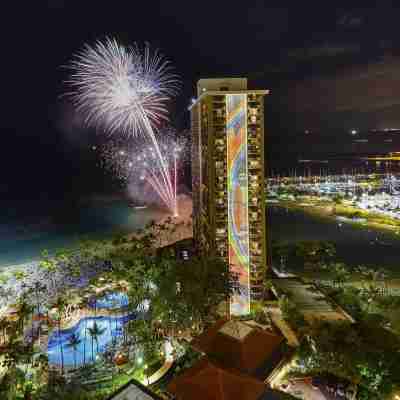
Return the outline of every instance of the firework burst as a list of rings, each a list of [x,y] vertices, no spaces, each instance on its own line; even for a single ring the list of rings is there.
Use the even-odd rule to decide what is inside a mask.
[[[122,145],[113,140],[99,148],[102,168],[110,173],[118,179],[123,186],[133,185],[137,190],[141,190],[142,184],[148,184],[158,196],[162,203],[173,211],[176,204],[177,190],[180,166],[187,159],[188,149],[187,139],[184,137],[177,138],[175,130],[169,129],[162,129],[162,134],[158,143],[159,148],[163,155],[163,161],[161,164],[156,148],[151,144],[145,142],[135,143],[137,142],[126,143]],[[172,190],[165,184],[164,175],[164,167],[168,172],[168,180],[171,184]]]
[[[147,43],[142,50],[138,45],[131,47],[125,47],[119,44],[115,39],[107,38],[105,42],[97,41],[94,46],[85,45],[83,49],[76,55],[70,66],[73,72],[69,81],[72,88],[71,96],[76,107],[84,116],[87,125],[103,129],[111,134],[117,133],[129,136],[134,136],[147,133],[149,125],[153,128],[167,119],[168,112],[166,104],[178,91],[179,83],[177,75],[173,73],[171,63],[157,50],[152,51]]]
[[[163,189],[167,196],[166,202],[174,215],[177,215],[176,186],[172,182],[168,167],[161,152],[153,129],[159,126],[161,122],[167,120],[167,101],[178,92],[179,82],[177,75],[172,72],[171,64],[162,56],[158,50],[151,51],[147,43],[142,50],[138,45],[128,48],[121,45],[114,39],[107,38],[104,43],[98,40],[93,47],[87,45],[76,56],[71,65],[73,72],[69,82],[73,90],[71,94],[78,111],[82,112],[88,125],[102,128],[111,134],[117,133],[129,137],[142,136],[150,139],[160,166],[160,177]]]

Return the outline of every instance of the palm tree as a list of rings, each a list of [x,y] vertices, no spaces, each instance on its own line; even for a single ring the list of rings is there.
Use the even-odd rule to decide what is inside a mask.
[[[74,334],[74,333],[69,337],[69,341],[67,345],[68,348],[72,348],[74,353],[74,368],[76,369],[77,362],[76,358],[76,354],[79,346],[82,341],[79,336],[79,334]]]
[[[66,303],[64,298],[61,296],[59,296],[56,301],[55,306],[57,310],[58,316],[57,322],[58,328],[58,340],[60,348],[61,364],[61,373],[63,376],[64,372],[64,359],[63,348],[61,338],[61,322],[65,307]]]
[[[0,381],[0,395],[1,399],[5,398],[6,399],[11,400],[16,398],[18,384],[23,382],[22,377],[24,374],[22,369],[18,367],[19,364],[23,364],[26,358],[25,354],[26,352],[26,347],[17,335],[17,328],[15,325],[15,331],[11,333],[6,347],[2,353],[3,358],[2,361],[2,366],[4,369],[4,373]]]
[[[46,290],[46,286],[41,283],[42,282],[37,281],[34,283],[33,290],[35,297],[37,313],[37,314],[40,319],[41,311],[40,293],[45,291]],[[38,330],[38,336],[40,339],[41,333],[41,322],[39,319]]]
[[[19,325],[20,331],[23,335],[24,334],[25,320],[31,315],[33,311],[33,307],[27,302],[25,297],[22,297],[19,302],[18,307],[17,313],[19,320]]]
[[[48,355],[44,353],[39,353],[36,358],[36,371],[38,378],[40,382],[44,382],[47,380],[48,376]]]
[[[84,331],[85,335],[83,343],[83,364],[86,365],[86,347],[87,331],[86,327],[87,323],[87,319],[84,319],[83,322],[85,325]],[[81,306],[88,308],[90,303],[88,297],[83,297],[81,300]]]
[[[8,320],[4,317],[1,319],[0,320],[0,331],[2,334],[2,340],[3,344],[5,344],[7,339],[6,331],[9,326],[9,324]]]
[[[95,321],[92,328],[87,328],[88,331],[91,337],[92,345],[92,362],[94,362],[94,341],[96,341],[96,345],[97,353],[99,352],[98,345],[98,337],[102,335],[106,330],[105,328],[100,328],[96,322]]]

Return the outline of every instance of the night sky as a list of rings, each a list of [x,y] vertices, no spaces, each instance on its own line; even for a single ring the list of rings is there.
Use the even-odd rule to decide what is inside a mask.
[[[225,76],[248,76],[254,86],[272,89],[272,94],[266,101],[266,123],[269,161],[276,164],[310,149],[310,142],[320,143],[322,151],[340,151],[348,137],[347,131],[355,126],[366,132],[370,129],[400,126],[398,107],[400,86],[400,63],[397,58],[400,49],[398,26],[400,10],[388,7],[354,9],[340,6],[338,2],[298,2],[298,6],[271,8],[265,0],[233,1],[150,1],[106,1],[40,0],[29,6],[18,0],[13,6],[2,6],[3,25],[2,46],[2,154],[0,164],[0,195],[4,198],[34,199],[65,198],[103,190],[105,185],[102,175],[95,167],[88,148],[97,140],[95,132],[85,129],[67,99],[61,97],[66,88],[63,82],[69,77],[65,66],[82,45],[110,35],[125,44],[147,41],[156,46],[171,60],[183,82],[182,92],[171,107],[171,122],[180,130],[189,127],[188,103],[194,94],[195,83],[199,78]],[[312,139],[303,136],[305,128],[312,130]]]

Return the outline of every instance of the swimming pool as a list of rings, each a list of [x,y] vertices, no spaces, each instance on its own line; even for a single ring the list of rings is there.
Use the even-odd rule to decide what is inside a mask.
[[[48,354],[49,364],[56,365],[61,365],[61,347],[64,362],[64,366],[70,367],[80,366],[94,361],[98,353],[103,353],[108,345],[115,341],[120,341],[123,334],[123,325],[130,320],[135,318],[135,313],[128,316],[118,317],[89,317],[81,319],[75,326],[69,329],[58,332],[57,329],[51,333],[48,343]],[[92,338],[89,330],[93,328],[95,321],[101,333],[97,337],[97,342],[93,337],[93,350],[92,347]],[[80,342],[75,349],[71,346],[71,338],[75,335],[79,338]]]
[[[126,293],[120,292],[109,292],[104,295],[96,300],[92,298],[89,304],[91,308],[104,309],[113,309],[124,308],[128,306],[128,297]]]

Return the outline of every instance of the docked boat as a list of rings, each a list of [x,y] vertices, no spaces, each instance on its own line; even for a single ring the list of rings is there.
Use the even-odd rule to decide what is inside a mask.
[[[130,208],[137,209],[137,210],[140,209],[146,209],[147,207],[147,205],[133,202],[129,202],[131,203],[128,203],[128,205]]]

